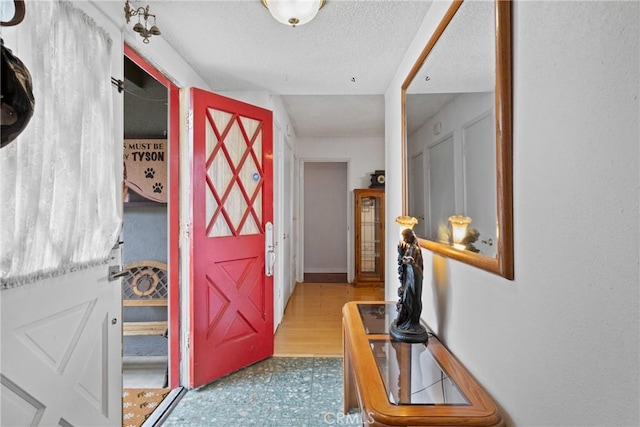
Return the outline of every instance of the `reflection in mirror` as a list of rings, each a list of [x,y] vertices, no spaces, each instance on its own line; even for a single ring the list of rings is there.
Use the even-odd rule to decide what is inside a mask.
[[[511,199],[511,130],[510,1],[467,0],[454,2],[403,85],[405,125],[405,214],[418,218],[420,222],[414,229],[425,248],[511,278],[513,274]],[[458,218],[466,218],[463,225]],[[460,237],[454,234],[457,227]]]

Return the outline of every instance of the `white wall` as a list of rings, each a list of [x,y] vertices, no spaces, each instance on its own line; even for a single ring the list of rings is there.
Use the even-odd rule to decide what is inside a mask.
[[[368,188],[370,184],[370,175],[377,169],[384,169],[384,139],[380,137],[368,137],[356,138],[351,137],[347,138],[297,138],[295,150],[296,157],[302,160],[323,161],[349,161],[348,190],[351,191],[356,188]]]
[[[515,280],[511,281],[425,251],[424,319],[502,407],[508,425],[536,426],[639,425],[639,220],[639,44],[640,2],[536,2],[518,1],[513,4],[514,195]],[[400,86],[449,3],[436,1],[386,93],[387,226],[400,210],[401,193],[400,112]],[[394,299],[396,287],[391,269],[387,269],[387,298]],[[387,259],[394,259],[388,247]]]
[[[348,200],[348,208],[347,219],[349,226],[348,257],[348,280],[352,281],[354,276],[353,203],[353,188],[368,188],[371,182],[371,175],[376,170],[384,169],[385,160],[384,149],[384,139],[380,137],[344,138],[298,138],[296,142],[295,151],[296,158],[303,163],[307,161],[343,161],[348,162],[347,182]],[[304,236],[300,235],[302,242],[298,243],[301,248],[304,244]],[[301,219],[305,217],[302,208],[299,214]],[[299,221],[299,227],[304,227],[303,221]],[[304,168],[300,166],[299,173],[303,173]],[[302,281],[301,273],[297,280]],[[303,271],[300,264],[298,270]],[[303,179],[299,175],[298,180]]]

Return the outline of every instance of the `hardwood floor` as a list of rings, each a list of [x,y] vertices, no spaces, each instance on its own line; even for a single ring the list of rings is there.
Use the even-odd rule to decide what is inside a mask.
[[[355,287],[347,283],[305,283],[297,283],[285,310],[282,323],[278,327],[275,336],[275,349],[274,356],[288,357],[303,356],[338,357],[342,356],[342,308],[345,303],[356,300],[361,301],[384,301],[384,288],[378,287]]]

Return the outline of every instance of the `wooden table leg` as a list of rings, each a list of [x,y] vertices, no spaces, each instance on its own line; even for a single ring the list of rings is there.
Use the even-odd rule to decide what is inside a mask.
[[[357,390],[356,392],[354,373],[351,365],[351,361],[348,340],[343,328],[343,387],[344,409],[343,413],[347,414],[351,409],[358,408]]]

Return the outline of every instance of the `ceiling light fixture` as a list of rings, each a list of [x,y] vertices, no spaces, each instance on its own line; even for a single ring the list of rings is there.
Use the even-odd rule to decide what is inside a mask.
[[[140,7],[136,9],[132,8],[128,0],[125,3],[124,11],[126,22],[129,23],[132,16],[138,16],[138,22],[133,26],[133,30],[138,33],[143,37],[143,42],[148,45],[149,41],[149,38],[154,35],[160,35],[161,33],[159,29],[156,25],[156,15],[149,13],[149,4],[146,8]],[[151,16],[153,19],[153,24],[149,29],[148,25],[148,21]],[[144,18],[144,25],[143,25],[140,18]]]
[[[276,20],[286,25],[294,27],[310,22],[315,17],[319,10],[324,6],[325,0],[261,0],[263,4],[269,11]]]

